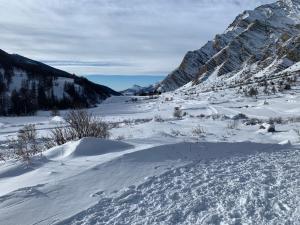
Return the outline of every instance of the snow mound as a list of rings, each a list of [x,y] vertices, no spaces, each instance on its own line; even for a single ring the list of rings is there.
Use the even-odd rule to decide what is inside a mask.
[[[61,146],[53,148],[46,152],[45,155],[48,159],[56,160],[60,160],[68,157],[72,158],[86,156],[95,156],[113,152],[118,152],[126,150],[127,150],[134,147],[133,146],[119,141],[106,140],[102,139],[94,138],[83,138],[82,140],[67,143]]]
[[[53,123],[62,123],[66,121],[60,116],[55,116],[51,118],[50,122]]]
[[[210,160],[218,158],[223,158],[237,156],[246,156],[250,154],[254,154],[258,152],[272,152],[281,150],[282,146],[275,144],[264,144],[249,142],[242,142],[232,143],[222,142],[216,143],[205,142],[201,143],[181,143],[159,146],[143,150],[125,154],[120,160],[124,161],[125,160],[133,162],[140,162],[147,163],[152,162],[175,161],[189,161]]]

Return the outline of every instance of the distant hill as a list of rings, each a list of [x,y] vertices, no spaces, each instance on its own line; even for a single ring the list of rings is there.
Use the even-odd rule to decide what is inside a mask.
[[[79,77],[66,72],[16,54],[9,54],[2,50],[0,50],[0,115],[24,115],[33,114],[38,110],[64,109],[82,107],[92,107],[109,97],[113,95],[121,95],[121,94],[107,87],[93,83],[83,77]]]
[[[132,85],[134,86],[130,88],[120,92],[124,95],[131,96],[137,95],[135,96],[143,95],[147,95],[151,94],[150,95],[155,93],[155,89],[157,85],[158,84],[154,84],[146,87],[144,87],[137,85]]]

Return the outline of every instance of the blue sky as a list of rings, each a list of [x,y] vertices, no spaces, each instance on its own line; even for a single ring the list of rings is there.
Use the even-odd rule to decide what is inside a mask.
[[[251,9],[263,3],[272,2],[272,0],[53,0],[49,1],[41,0],[0,0],[0,48],[11,53],[17,53],[33,59],[43,61],[58,68],[81,75],[95,74],[146,75],[165,75],[177,67],[187,51],[200,48],[204,43],[213,38],[215,34],[223,32],[238,14],[246,9]]]
[[[122,91],[133,86],[134,85],[138,85],[144,87],[154,84],[163,80],[164,76],[152,75],[100,75],[91,75],[86,77],[88,78],[88,79],[96,83],[111,87],[112,88],[117,91]]]

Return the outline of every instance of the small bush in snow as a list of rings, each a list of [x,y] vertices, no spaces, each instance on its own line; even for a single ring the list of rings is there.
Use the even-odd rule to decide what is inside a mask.
[[[277,123],[278,124],[282,124],[283,122],[283,121],[282,117],[273,117],[275,118],[270,118],[268,122],[269,124],[273,124]]]
[[[275,129],[275,125],[274,124],[270,124],[267,130],[268,132],[272,132],[272,133],[276,131]]]
[[[248,96],[253,97],[255,96],[255,98],[258,94],[258,90],[259,89],[252,87],[248,90],[247,94]]]
[[[173,97],[166,97],[165,100],[165,102],[172,101],[173,101]]]
[[[291,90],[291,85],[289,84],[285,84],[284,86],[284,90]]]
[[[183,116],[183,111],[179,108],[181,107],[175,107],[174,109],[173,116],[178,119],[181,119]]]
[[[37,139],[37,132],[35,126],[36,125],[31,124],[30,125],[26,125],[21,129],[18,131],[17,138],[11,139],[9,145],[10,149],[12,149],[16,158],[26,162],[30,163],[32,156],[36,155],[42,151],[42,146],[39,145]]]
[[[239,121],[237,120],[231,120],[233,121],[229,121],[227,125],[227,128],[230,129],[237,129],[239,125]]]
[[[198,126],[192,130],[192,134],[195,136],[200,137],[205,137],[206,133],[203,127],[199,126]]]
[[[60,145],[64,144],[69,141],[77,139],[76,138],[76,137],[72,135],[71,129],[68,127],[57,127],[51,130],[50,138],[48,138],[48,142],[46,142],[48,147],[52,147],[56,145]]]
[[[120,135],[115,139],[119,141],[126,139],[125,138],[125,137],[126,136]]]
[[[218,119],[222,120],[226,120],[231,118],[223,114],[215,113],[217,114],[212,114],[210,117],[214,120],[218,120]]]
[[[295,123],[296,122],[300,122],[300,116],[295,116],[297,117],[292,117],[288,118],[288,122]]]
[[[171,131],[171,135],[174,136],[183,136],[185,135],[181,134],[181,132],[177,130],[172,129]]]
[[[216,120],[221,118],[221,115],[219,114],[212,114],[211,117],[213,120]]]
[[[294,130],[298,137],[299,143],[300,141],[300,129],[296,129]]]
[[[250,118],[252,119],[247,120],[245,124],[248,125],[254,126],[255,125],[260,124],[263,122],[259,119],[255,118]]]
[[[0,161],[5,161],[5,158],[3,154],[1,152],[0,154]]]
[[[245,114],[241,113],[240,113],[236,115],[231,119],[235,120],[239,120],[248,119],[248,118]]]
[[[259,129],[266,129],[266,126],[262,124],[263,125],[260,125]]]
[[[162,117],[158,115],[157,115],[152,119],[156,122],[164,122],[164,118],[163,120]]]
[[[51,134],[51,138],[56,145],[60,145],[72,140],[77,140],[85,137],[108,138],[109,136],[109,127],[107,123],[97,120],[97,118],[85,110],[73,110],[68,113],[65,119],[66,126],[57,127],[52,130]]]
[[[138,98],[131,98],[132,103],[133,102],[137,102],[138,100]]]
[[[276,87],[273,85],[271,90],[274,95],[277,91]]]
[[[201,115],[197,115],[197,118],[205,118],[207,116],[204,114],[199,114]]]

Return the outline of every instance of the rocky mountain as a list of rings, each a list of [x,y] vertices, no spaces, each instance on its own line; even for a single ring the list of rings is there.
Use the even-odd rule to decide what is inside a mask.
[[[155,92],[155,87],[156,89],[157,84],[152,84],[154,85],[150,85],[146,87],[144,87],[137,85],[132,85],[134,86],[123,91],[121,91],[122,94],[128,96],[134,96],[143,95],[147,95],[151,94]]]
[[[191,87],[196,86],[205,89],[220,87],[226,85],[240,85],[253,82],[256,79],[261,80],[272,79],[281,74],[295,75],[295,66],[292,73],[289,68],[300,61],[300,0],[281,0],[274,3],[263,5],[253,10],[246,11],[239,15],[227,29],[223,34],[216,35],[214,40],[210,41],[198,50],[188,52],[179,67],[167,76],[167,78],[161,82],[157,90],[160,91],[171,91],[186,85]]]
[[[14,54],[9,54],[1,50],[0,51],[0,115],[20,115],[31,114],[38,110],[63,109],[79,107],[91,107],[112,95],[119,95],[121,94],[107,87],[93,83],[85,78],[76,76],[60,70],[51,67],[42,63]]]

